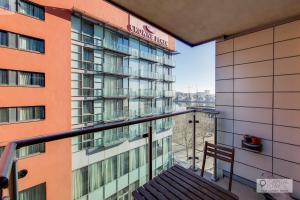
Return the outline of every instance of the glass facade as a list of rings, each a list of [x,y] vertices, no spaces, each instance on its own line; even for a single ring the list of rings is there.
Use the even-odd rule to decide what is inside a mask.
[[[171,112],[173,104],[173,95],[172,86],[174,79],[172,73],[175,66],[171,52],[100,23],[95,23],[75,14],[72,17],[72,44],[71,48],[72,88],[72,129],[78,129],[99,124],[130,119]],[[99,161],[90,163],[79,167],[73,166],[73,200],[98,199],[132,199],[131,193],[136,187],[145,183],[147,179],[146,163],[147,150],[143,134],[148,132],[149,122],[111,130],[93,133],[73,138],[72,145],[73,159],[77,159],[81,156],[89,156],[106,151],[115,152],[122,144],[122,151],[99,157]],[[156,135],[166,131],[164,137],[154,138],[153,149],[154,161],[153,174],[157,174],[169,167],[171,163],[171,150],[172,118],[152,122]]]

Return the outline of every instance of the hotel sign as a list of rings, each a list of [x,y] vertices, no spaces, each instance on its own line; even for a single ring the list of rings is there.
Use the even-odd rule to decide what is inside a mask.
[[[161,46],[166,47],[168,47],[168,35],[161,31],[156,29],[148,24],[135,17],[130,15],[130,18],[128,26],[128,31],[138,36],[148,40],[156,43]]]

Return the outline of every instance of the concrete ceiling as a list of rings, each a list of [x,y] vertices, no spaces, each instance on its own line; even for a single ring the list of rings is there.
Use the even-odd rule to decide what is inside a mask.
[[[200,44],[220,38],[234,35],[261,29],[261,28],[300,18],[300,0],[106,0],[109,2],[141,18],[151,24],[182,41],[192,46]]]

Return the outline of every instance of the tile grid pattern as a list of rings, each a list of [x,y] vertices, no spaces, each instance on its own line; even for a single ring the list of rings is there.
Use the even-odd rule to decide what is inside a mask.
[[[295,190],[300,191],[300,157],[298,156],[300,152],[300,21],[296,21],[278,26],[228,40],[216,42],[216,108],[221,111],[218,129],[218,140],[220,144],[236,147],[236,159],[235,174],[253,181],[257,178],[274,175],[274,176],[294,178]],[[241,148],[241,140],[245,134],[255,135],[262,138],[264,148],[262,153],[253,153]]]

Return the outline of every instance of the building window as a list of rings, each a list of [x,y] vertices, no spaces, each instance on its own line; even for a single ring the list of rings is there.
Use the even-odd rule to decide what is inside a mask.
[[[20,0],[18,6],[18,12],[35,18],[43,20],[45,19],[45,12],[44,8],[40,7],[41,6],[34,5],[26,1]]]
[[[19,193],[19,200],[46,200],[46,184],[44,183],[37,185],[33,187],[26,189],[20,192]]]
[[[0,70],[0,85],[8,85],[9,81],[8,83],[8,71],[6,70]]]
[[[37,52],[42,53],[44,53],[44,41],[37,39],[30,38],[25,36],[19,36],[18,39],[18,43],[19,49],[24,50]]]
[[[45,153],[45,143],[38,143],[40,144],[36,144],[20,148],[21,149],[18,149],[17,153],[17,157],[20,159],[28,157],[39,154],[44,153]]]
[[[0,45],[4,46],[8,46],[8,33],[3,31],[0,31]]]
[[[9,121],[9,109],[1,109],[0,107],[0,123],[8,123]]]
[[[40,53],[44,53],[44,40],[39,39],[13,33],[1,30],[0,31],[0,46],[3,46],[11,48],[17,48],[21,50],[36,52]]]
[[[44,74],[38,73],[22,72],[18,72],[18,81],[19,85],[28,86],[26,85],[39,86],[44,86]]]
[[[45,143],[38,143],[40,144],[35,144],[28,146],[23,147],[17,150],[17,158],[20,159],[26,158],[31,156],[43,153],[45,153]],[[3,146],[1,147],[0,148],[0,158],[4,151],[5,147]]]
[[[3,123],[13,123],[20,122],[40,120],[45,119],[45,107],[43,106],[35,106],[31,107],[26,107],[6,108],[0,108],[0,124]]]
[[[72,194],[74,200],[79,198],[87,194],[88,194],[88,167],[83,167],[83,168],[73,171],[72,176]]]
[[[0,69],[0,85],[15,86],[17,85],[22,86],[37,86],[44,87],[45,85],[45,75],[42,73],[26,72],[22,71],[8,70],[4,70]]]
[[[17,108],[17,121],[26,121],[35,120],[44,119],[44,107],[19,107],[21,108]]]

